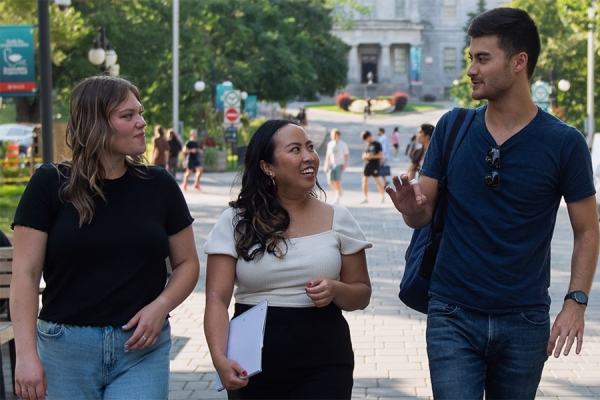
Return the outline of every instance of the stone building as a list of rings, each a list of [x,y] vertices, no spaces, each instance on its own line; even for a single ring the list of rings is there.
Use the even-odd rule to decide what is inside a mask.
[[[391,95],[397,91],[407,93],[413,98],[423,99],[427,94],[438,98],[449,98],[448,92],[454,80],[460,77],[463,67],[463,51],[466,45],[466,36],[465,28],[469,20],[469,13],[477,13],[479,0],[359,0],[360,5],[368,8],[370,12],[364,15],[348,9],[344,11],[353,15],[353,25],[351,29],[345,30],[337,28],[332,33],[351,46],[348,56],[349,67],[348,76],[348,84],[343,91],[359,97],[385,95]],[[485,0],[485,8],[489,9],[503,5],[506,0]]]

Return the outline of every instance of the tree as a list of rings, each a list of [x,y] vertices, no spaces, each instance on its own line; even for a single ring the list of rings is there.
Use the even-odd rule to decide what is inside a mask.
[[[214,90],[214,83],[231,80],[236,87],[256,96],[261,100],[286,104],[288,100],[297,96],[312,98],[318,93],[333,95],[337,89],[345,86],[348,66],[346,59],[347,45],[330,33],[332,26],[332,7],[321,0],[205,0],[201,1],[180,1],[180,118],[187,125],[195,126],[204,113],[209,112],[212,106],[206,99],[206,94],[197,94],[193,88],[194,82],[202,78],[207,84],[209,93]],[[53,60],[53,82],[56,93],[54,107],[66,115],[68,100],[72,87],[81,79],[100,72],[99,68],[89,64],[87,54],[96,35],[96,28],[102,25],[118,56],[122,74],[140,88],[148,123],[170,126],[172,117],[172,0],[76,0],[64,14],[54,5],[51,10]],[[36,23],[36,0],[3,0],[0,7],[2,21]]]
[[[52,63],[55,70],[53,74],[53,85],[55,84],[60,73],[56,73],[71,55],[74,49],[82,45],[82,41],[90,31],[84,24],[80,14],[71,7],[62,12],[56,5],[50,5],[50,26]],[[35,48],[35,58],[36,76],[39,76],[38,65],[38,54],[37,47],[39,42],[38,37],[39,33],[37,22],[37,0],[3,0],[0,4],[0,24],[33,24],[35,28],[34,36]],[[39,111],[39,97],[13,97],[16,107],[16,122],[39,122],[40,118]]]
[[[566,122],[576,127],[583,132],[585,118],[587,114],[586,108],[587,98],[586,86],[587,78],[587,40],[588,26],[587,9],[591,2],[576,0],[513,0],[509,5],[527,11],[536,22],[539,30],[542,47],[536,69],[531,80],[532,83],[538,80],[548,81],[551,79],[550,72],[553,71],[553,76],[556,80],[567,79],[571,84],[570,90],[564,93],[556,90],[556,101],[554,109],[554,113]],[[461,106],[471,106],[475,105],[470,97],[470,82],[465,71],[459,85],[453,87],[451,93],[458,99]],[[600,72],[597,60],[596,61],[595,77]],[[598,20],[597,16],[592,23],[597,24]],[[596,33],[596,44],[598,38]]]

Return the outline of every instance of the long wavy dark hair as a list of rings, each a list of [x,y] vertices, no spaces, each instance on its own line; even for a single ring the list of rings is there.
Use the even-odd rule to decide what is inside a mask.
[[[265,251],[279,258],[283,258],[287,252],[287,232],[290,222],[289,214],[285,208],[280,205],[272,191],[271,178],[264,173],[260,166],[261,159],[270,164],[276,164],[274,156],[275,144],[274,135],[283,127],[289,124],[301,126],[295,122],[287,120],[268,120],[259,127],[248,144],[244,159],[244,166],[241,177],[241,189],[236,200],[229,202],[230,206],[238,210],[234,219],[236,247],[237,254],[247,261],[262,257]],[[315,198],[319,197],[313,188],[307,193]],[[316,185],[321,193],[326,194],[317,179]]]

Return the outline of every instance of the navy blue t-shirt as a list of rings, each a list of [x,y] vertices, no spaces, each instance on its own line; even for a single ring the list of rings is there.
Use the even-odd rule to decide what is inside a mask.
[[[470,310],[492,313],[502,313],[523,310],[549,311],[550,302],[548,290],[550,283],[550,246],[558,209],[562,196],[567,203],[584,199],[595,194],[590,153],[582,133],[540,109],[535,118],[523,129],[498,147],[485,124],[484,117],[487,106],[477,109],[474,119],[450,162],[447,173],[448,197],[444,233],[431,282],[431,294],[442,301]],[[420,173],[438,180],[442,170],[444,132],[448,128],[448,113],[441,120],[434,133]],[[499,167],[495,169],[486,163],[486,155],[491,148],[499,148]],[[494,170],[499,174],[498,190],[489,189],[485,182],[486,175]]]

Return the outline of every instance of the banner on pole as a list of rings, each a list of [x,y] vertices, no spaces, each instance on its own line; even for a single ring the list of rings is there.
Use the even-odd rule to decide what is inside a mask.
[[[10,97],[19,96],[36,96],[34,57],[33,25],[2,25],[0,29],[0,96]]]

